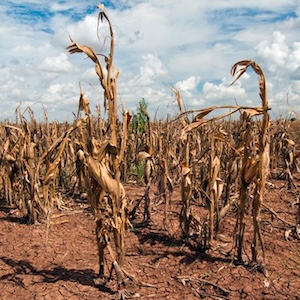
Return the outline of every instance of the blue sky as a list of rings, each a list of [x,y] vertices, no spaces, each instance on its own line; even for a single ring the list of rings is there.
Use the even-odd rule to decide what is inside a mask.
[[[292,109],[300,113],[300,6],[299,1],[285,0],[261,1],[216,0],[212,1],[178,0],[114,0],[103,2],[113,24],[116,38],[115,59],[115,66],[120,72],[118,87],[120,110],[125,107],[134,112],[140,98],[146,98],[151,116],[158,110],[158,116],[164,118],[169,114],[174,117],[178,112],[176,101],[170,89],[165,83],[175,86],[181,93],[185,106],[189,109],[199,109],[214,105],[235,104],[257,106],[260,102],[257,91],[257,76],[251,72],[233,86],[229,85],[232,80],[229,73],[231,66],[238,60],[251,59],[259,63],[266,73],[269,103],[272,108],[272,117],[286,116]],[[82,55],[68,55],[65,48],[70,44],[69,35],[78,43],[89,45],[98,53],[107,53],[107,26],[101,25],[99,42],[96,32],[98,12],[97,8],[98,2],[89,0],[49,1],[34,0],[30,1],[2,0],[0,4],[0,16],[1,20],[0,33],[0,119],[14,118],[15,109],[20,102],[24,111],[28,105],[32,108],[37,118],[43,120],[43,110],[47,109],[51,120],[73,120],[73,112],[76,112],[79,93],[78,82],[82,85],[85,94],[89,97],[93,113],[97,104],[102,104],[103,93],[94,71],[93,64]],[[287,97],[291,106],[287,106]]]

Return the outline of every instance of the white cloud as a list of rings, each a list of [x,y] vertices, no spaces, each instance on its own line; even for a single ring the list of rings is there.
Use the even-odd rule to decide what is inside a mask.
[[[271,40],[266,40],[259,43],[257,47],[259,60],[264,64],[267,69],[267,89],[269,97],[269,103],[273,108],[273,115],[281,115],[289,111],[288,102],[291,104],[296,111],[300,111],[300,92],[299,88],[300,72],[300,44],[297,40],[290,43],[286,40],[286,36],[280,32],[274,32]]]
[[[300,19],[300,6],[294,1],[279,0],[269,1],[263,0],[243,1],[205,0],[201,1],[189,0],[184,1],[164,0],[111,0],[112,6],[107,6],[106,10],[112,22],[115,35],[115,67],[120,70],[118,89],[120,103],[134,110],[140,98],[144,97],[149,103],[149,111],[153,115],[159,105],[159,115],[164,117],[176,107],[171,91],[163,82],[174,82],[176,87],[181,90],[182,96],[188,107],[199,108],[212,103],[221,105],[236,100],[240,103],[259,103],[257,89],[257,77],[252,71],[231,87],[229,73],[232,65],[238,60],[251,59],[257,61],[266,73],[269,98],[275,112],[278,106],[287,107],[285,96],[289,91],[290,99],[295,108],[299,111],[300,49],[299,31]],[[0,16],[1,20],[0,37],[4,42],[0,50],[0,72],[1,98],[6,99],[6,115],[12,116],[20,98],[27,103],[42,101],[48,107],[50,117],[73,117],[69,109],[62,109],[62,103],[74,104],[78,99],[78,81],[90,98],[91,108],[102,99],[103,94],[94,70],[93,63],[82,54],[67,55],[65,49],[70,43],[68,34],[78,43],[92,46],[97,53],[108,54],[108,47],[110,42],[107,24],[100,24],[99,41],[97,35],[97,18],[96,3],[92,0],[83,1],[75,0],[64,2],[54,0],[47,6],[40,0],[24,2],[21,9],[18,0],[2,0],[0,7]],[[42,13],[29,15],[31,10]],[[203,88],[199,87],[200,77]]]
[[[299,71],[300,63],[300,42],[294,42],[291,48],[291,52],[290,53],[288,62],[288,66],[287,66],[290,71],[293,72]]]
[[[39,65],[39,69],[47,72],[58,73],[64,73],[71,72],[73,71],[73,67],[71,63],[68,61],[68,57],[65,53],[61,53],[59,56],[51,57],[46,57],[44,61]]]
[[[269,70],[274,73],[279,72],[295,72],[300,66],[300,42],[294,42],[290,45],[287,44],[285,35],[277,31],[273,33],[273,37],[272,41],[266,40],[260,42],[256,48],[257,54],[262,61],[267,65]]]
[[[133,80],[134,84],[141,85],[141,86],[150,85],[154,83],[157,78],[161,78],[166,75],[166,73],[163,67],[161,60],[155,55],[151,54],[147,54],[147,55],[142,56],[143,64],[141,65],[139,75],[135,76]]]
[[[227,80],[223,78],[221,83],[216,85],[210,82],[206,82],[203,86],[203,91],[205,95],[206,99],[219,100],[223,99],[224,100],[232,99],[237,98],[244,97],[245,95],[245,89],[241,87],[241,83],[239,82],[234,83],[236,84],[230,85],[225,81]]]
[[[53,4],[53,1],[50,5],[50,8],[52,12],[61,12],[69,10],[69,9],[73,8],[74,3],[71,2],[73,1],[67,1],[69,2],[58,3],[54,2]]]
[[[285,36],[281,33],[277,31],[273,33],[273,40],[271,44],[268,40],[266,40],[260,43],[259,44],[256,48],[258,56],[259,56],[267,62],[269,66],[269,70],[272,72],[276,72],[277,69],[281,67],[281,68],[286,64],[288,56],[289,56],[289,49],[285,42]]]
[[[175,83],[174,87],[180,91],[178,92],[184,92],[186,96],[190,97],[192,96],[192,92],[197,86],[200,81],[200,77],[198,76],[192,76],[187,79],[176,83]]]

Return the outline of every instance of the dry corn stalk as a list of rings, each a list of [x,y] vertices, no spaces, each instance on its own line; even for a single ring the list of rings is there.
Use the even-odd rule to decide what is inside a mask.
[[[239,232],[237,240],[238,246],[238,258],[241,260],[243,239],[245,206],[248,187],[252,182],[255,182],[255,190],[253,204],[253,214],[254,234],[252,246],[253,261],[256,261],[256,241],[258,236],[264,256],[264,248],[259,223],[259,214],[263,197],[264,189],[268,173],[269,161],[269,116],[268,112],[269,108],[266,96],[265,79],[263,72],[259,66],[254,61],[240,61],[233,66],[231,71],[233,75],[237,75],[236,81],[246,72],[247,68],[251,66],[259,76],[259,84],[260,96],[262,100],[262,107],[228,106],[214,106],[199,110],[189,111],[181,114],[178,118],[179,120],[185,114],[198,112],[191,123],[185,126],[182,131],[182,138],[185,138],[189,132],[222,119],[231,115],[236,112],[242,111],[242,118],[246,127],[243,144],[244,154],[242,162],[241,179],[241,183],[239,197],[240,202],[239,225]],[[215,159],[215,153],[211,150],[210,164],[208,182],[207,198],[209,199],[210,208],[209,219],[209,240],[213,238],[215,227],[215,220],[219,221],[220,217],[215,218],[215,214],[218,213],[219,205],[216,203],[219,199],[222,188],[222,184],[217,189],[217,182],[222,183],[218,178],[219,165]],[[251,130],[251,119],[255,116],[262,116],[262,125],[259,131],[259,142]],[[227,113],[218,116],[206,118],[208,114],[218,109],[225,109],[223,108],[232,109]],[[250,151],[252,145],[257,148],[257,156],[255,148]],[[213,151],[215,143],[211,143]],[[231,146],[232,150],[236,147]],[[224,214],[224,211],[219,212]]]
[[[5,192],[10,205],[16,205],[18,208],[26,211],[28,222],[32,224],[43,219],[45,212],[42,201],[41,202],[38,186],[39,174],[36,168],[37,161],[36,156],[36,144],[38,141],[34,132],[38,130],[38,126],[34,119],[33,114],[29,108],[31,123],[27,122],[23,115],[19,111],[19,115],[21,120],[21,128],[9,125],[5,125],[8,135],[4,147],[4,152],[3,159],[6,170],[5,181]]]
[[[141,105],[141,110],[146,117],[147,119],[147,146],[146,148],[147,152],[145,151],[139,152],[136,157],[137,161],[145,160],[145,169],[144,180],[146,184],[146,187],[144,195],[144,221],[148,223],[151,219],[151,208],[150,189],[153,177],[154,170],[153,155],[153,135],[150,121],[150,117],[146,109],[142,106]]]
[[[211,136],[211,148],[210,155],[209,168],[208,189],[206,192],[209,196],[210,207],[209,218],[209,244],[214,239],[215,223],[215,214],[218,209],[217,206],[218,206],[217,201],[219,196],[220,190],[220,188],[218,193],[218,190],[217,179],[219,175],[220,167],[220,161],[219,157],[215,154],[215,141],[214,136]]]
[[[183,235],[186,239],[189,238],[190,233],[191,215],[191,211],[190,202],[192,194],[192,188],[191,173],[190,175],[191,170],[190,168],[184,165],[182,167],[181,192],[182,202],[183,205],[181,213],[181,225],[183,233]]]
[[[190,142],[191,136],[188,134],[183,136],[182,140],[184,145],[182,151],[182,156],[183,162],[181,168],[181,191],[182,207],[180,215],[180,222],[183,236],[186,240],[190,237],[191,229],[191,223],[194,218],[193,217],[190,203],[192,196],[192,170],[190,167]],[[170,87],[175,94],[179,110],[181,115],[183,114],[183,104],[181,96],[179,91],[175,87]],[[183,115],[180,119],[180,121],[183,126],[187,126],[189,123],[188,118],[184,118]]]
[[[127,229],[128,222],[127,215],[127,202],[124,190],[120,180],[120,168],[126,147],[127,135],[127,128],[130,118],[128,113],[124,113],[124,130],[122,140],[121,149],[119,149],[117,134],[117,120],[118,116],[117,107],[117,89],[116,82],[119,72],[113,67],[114,49],[114,35],[111,22],[106,13],[103,5],[97,5],[100,10],[98,19],[102,21],[106,20],[109,26],[110,40],[110,51],[108,56],[104,56],[106,67],[105,73],[101,62],[93,49],[87,46],[78,44],[71,39],[71,45],[67,47],[68,51],[72,54],[77,52],[86,54],[95,64],[95,70],[104,91],[104,106],[108,111],[108,121],[110,126],[109,147],[104,147],[103,155],[98,155],[97,159],[93,158],[92,152],[78,156],[84,158],[84,165],[86,166],[90,181],[86,176],[86,184],[88,187],[90,200],[95,209],[96,219],[96,232],[98,247],[100,275],[104,275],[104,249],[106,246],[113,261],[113,265],[117,273],[119,290],[123,290],[125,283],[122,272],[118,272],[120,266],[122,270],[125,256],[125,236]],[[78,107],[85,109],[85,115],[89,115],[88,102],[82,97]],[[110,244],[111,234],[114,241],[115,254]],[[93,147],[90,139],[88,150]],[[93,198],[95,191],[98,198]],[[89,136],[91,140],[90,129]],[[95,183],[95,187],[92,183]]]
[[[294,181],[293,175],[295,163],[295,143],[293,140],[286,138],[283,141],[284,147],[283,147],[285,152],[284,155],[285,171],[288,182],[288,189],[294,188],[298,188],[297,187]]]
[[[258,157],[249,157],[250,137],[250,120],[253,114],[249,114],[245,116],[248,128],[245,138],[243,163],[242,172],[240,196],[240,214],[238,240],[238,249],[237,247],[238,260],[242,260],[243,237],[244,229],[244,225],[243,220],[245,212],[245,194],[247,186],[254,180],[255,182],[255,189],[253,201],[253,215],[252,215],[254,230],[253,241],[251,246],[252,252],[252,261],[257,262],[257,239],[259,240],[262,251],[263,259],[263,266],[265,263],[265,250],[261,231],[259,222],[261,206],[263,202],[266,182],[269,173],[270,153],[269,120],[269,109],[266,91],[266,79],[264,73],[258,64],[252,61],[245,60],[238,62],[232,67],[231,72],[232,75],[237,77],[234,82],[240,78],[245,73],[250,66],[258,76],[259,82],[259,94],[262,101],[262,123],[259,132],[260,139],[258,145]]]
[[[203,228],[204,228],[196,216],[194,216],[191,206],[192,195],[193,191],[193,178],[195,178],[195,174],[193,174],[193,170],[198,163],[198,161],[194,162],[192,166],[190,165],[194,158],[195,154],[195,149],[192,153],[190,150],[191,141],[193,140],[191,135],[188,131],[187,133],[181,135],[180,142],[181,143],[177,143],[177,146],[181,146],[179,157],[179,159],[177,159],[174,154],[173,157],[178,161],[182,160],[181,167],[181,192],[182,208],[180,214],[180,225],[182,230],[182,234],[184,238],[189,243],[188,239],[194,235],[198,236],[200,235],[202,246],[206,247],[206,241],[203,241]],[[189,125],[189,120],[183,111],[183,102],[180,93],[176,88],[169,86],[175,94],[176,99],[180,113],[179,119],[180,125],[184,127],[183,132],[186,127],[190,126]],[[177,163],[176,166],[177,167],[181,164]],[[167,152],[172,154],[171,150]],[[169,142],[168,145],[169,148]]]
[[[171,202],[171,197],[173,190],[173,184],[169,174],[168,159],[170,155],[170,129],[168,124],[165,130],[160,130],[161,133],[159,137],[157,156],[156,154],[158,168],[157,173],[157,179],[158,183],[157,188],[158,199],[164,198],[162,199],[165,204],[164,218],[163,221],[165,230],[170,230],[169,221],[169,213]]]
[[[154,168],[153,160],[151,155],[147,152],[143,151],[144,152],[139,152],[137,155],[137,161],[145,160],[145,167],[144,180],[146,184],[146,186],[144,196],[144,221],[148,223],[151,219],[151,201],[150,196],[149,194],[153,176]]]

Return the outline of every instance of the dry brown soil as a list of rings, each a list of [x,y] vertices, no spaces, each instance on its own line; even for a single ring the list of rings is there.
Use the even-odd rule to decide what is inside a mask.
[[[266,251],[266,268],[269,278],[265,278],[259,267],[247,264],[251,255],[250,245],[253,229],[250,217],[248,215],[245,236],[244,265],[236,264],[233,252],[227,254],[232,246],[234,233],[236,209],[233,205],[219,232],[218,240],[213,243],[213,247],[205,252],[193,249],[184,244],[179,228],[180,194],[177,188],[172,197],[172,207],[170,213],[170,224],[168,232],[163,227],[164,204],[156,198],[152,206],[152,221],[146,226],[141,226],[142,211],[137,212],[137,219],[132,221],[133,227],[127,236],[127,254],[125,264],[126,271],[135,276],[136,281],[127,280],[127,290],[138,299],[296,299],[300,300],[300,241],[291,235],[289,240],[285,240],[285,233],[290,227],[266,208],[262,208],[261,223]],[[97,247],[94,232],[95,225],[92,213],[85,200],[73,198],[65,202],[66,209],[60,213],[64,215],[53,220],[58,224],[52,224],[46,246],[46,224],[27,225],[20,212],[5,205],[2,200],[0,208],[0,300],[27,299],[70,299],[111,299],[115,297],[117,289],[115,273],[112,280],[99,279],[97,275],[98,271]],[[286,181],[273,181],[268,186],[265,203],[275,211],[280,218],[295,224],[297,209],[296,205],[298,190],[288,191]],[[126,185],[127,193],[133,200],[143,196],[144,187]],[[108,258],[106,270],[108,276],[110,263]],[[206,212],[200,202],[199,211]]]

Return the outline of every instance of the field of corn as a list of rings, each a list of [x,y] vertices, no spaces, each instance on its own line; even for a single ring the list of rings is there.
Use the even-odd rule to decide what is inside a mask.
[[[99,5],[99,20],[108,24],[110,39],[110,54],[105,57],[96,55],[94,50],[72,40],[67,49],[70,54],[83,53],[93,64],[104,94],[104,108],[107,112],[107,118],[103,118],[98,107],[95,116],[84,93],[79,85],[78,113],[73,123],[49,122],[46,110],[43,122],[37,122],[31,109],[17,108],[15,122],[1,121],[0,126],[0,281],[1,299],[271,299],[300,299],[300,203],[299,199],[300,169],[300,120],[270,119],[265,75],[261,67],[251,60],[240,61],[233,65],[231,72],[235,82],[250,68],[257,74],[261,107],[233,106],[217,106],[186,112],[179,91],[170,86],[178,105],[178,116],[167,120],[151,120],[146,106],[140,101],[137,116],[124,109],[122,117],[118,116],[117,87],[118,72],[114,64],[114,35],[111,23],[103,7]]]

